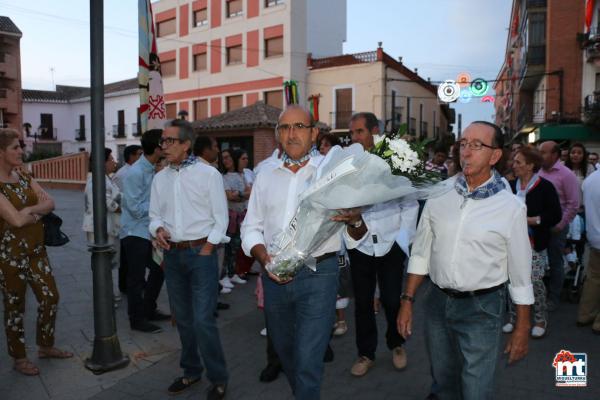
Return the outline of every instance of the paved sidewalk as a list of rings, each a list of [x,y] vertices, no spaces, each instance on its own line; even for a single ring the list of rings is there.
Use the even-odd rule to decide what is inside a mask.
[[[128,327],[125,298],[116,312],[119,339],[123,350],[131,357],[131,364],[125,369],[97,376],[86,370],[82,364],[92,351],[93,329],[92,289],[90,258],[81,229],[83,193],[57,190],[52,192],[57,204],[57,212],[65,221],[64,230],[72,240],[67,246],[48,249],[61,295],[57,325],[57,346],[74,351],[77,356],[70,360],[38,360],[35,353],[35,328],[36,302],[30,291],[27,298],[26,333],[30,357],[41,369],[40,377],[26,377],[12,371],[12,360],[6,356],[5,336],[0,338],[0,400],[44,399],[168,399],[166,388],[179,373],[179,342],[176,330],[167,323],[163,324],[165,332],[153,335],[130,332]],[[563,304],[559,310],[551,315],[549,332],[545,339],[530,342],[530,355],[516,366],[506,367],[504,357],[499,364],[496,399],[600,399],[600,337],[592,334],[590,328],[575,328],[576,305]],[[417,300],[414,336],[407,344],[409,367],[400,373],[392,368],[390,352],[384,347],[384,315],[378,315],[380,343],[375,367],[363,378],[353,378],[348,371],[356,356],[353,317],[348,315],[349,331],[344,337],[332,339],[335,356],[334,363],[326,364],[322,399],[424,399],[431,384],[428,361],[422,336],[423,318],[421,303]],[[292,398],[284,376],[270,384],[259,383],[258,376],[266,361],[265,349],[266,341],[258,333],[264,326],[262,313],[257,310],[254,293],[255,278],[221,299],[233,305],[230,310],[220,312],[219,325],[231,379],[227,399],[248,399],[283,400]],[[554,383],[554,370],[551,365],[554,354],[562,349],[588,353],[588,388],[555,388]],[[179,398],[203,398],[208,382],[204,380]],[[161,310],[169,309],[164,287],[159,302]]]

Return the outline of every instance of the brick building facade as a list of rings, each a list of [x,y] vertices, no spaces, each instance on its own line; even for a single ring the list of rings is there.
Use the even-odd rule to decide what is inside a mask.
[[[21,131],[22,121],[22,109],[21,100],[22,96],[21,81],[20,41],[22,33],[9,17],[0,16],[0,126],[12,128]]]

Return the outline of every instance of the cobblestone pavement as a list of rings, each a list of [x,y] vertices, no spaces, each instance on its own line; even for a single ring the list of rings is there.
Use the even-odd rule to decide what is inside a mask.
[[[76,356],[69,360],[38,360],[35,353],[35,317],[37,305],[32,293],[28,292],[26,318],[26,337],[30,358],[42,369],[39,377],[26,377],[12,371],[12,360],[7,356],[0,357],[0,400],[42,399],[168,399],[166,388],[179,374],[179,342],[176,330],[167,323],[163,324],[164,332],[152,335],[129,331],[125,298],[116,312],[118,333],[122,349],[132,360],[126,369],[95,376],[82,366],[92,349],[93,330],[92,281],[90,258],[81,229],[83,193],[54,190],[58,213],[64,219],[64,230],[72,240],[65,247],[48,249],[61,296],[57,326],[57,346],[73,351]],[[600,387],[600,336],[592,335],[590,328],[577,328],[574,324],[577,306],[565,303],[550,317],[549,330],[545,339],[530,341],[530,352],[526,359],[513,366],[507,366],[505,357],[499,362],[496,389],[496,399],[600,399]],[[356,356],[351,309],[348,313],[349,332],[342,337],[332,339],[335,361],[326,365],[322,394],[322,399],[424,399],[431,383],[428,359],[422,335],[424,314],[418,301],[415,306],[416,318],[413,336],[406,345],[409,361],[407,369],[400,372],[393,369],[390,352],[384,347],[384,315],[378,315],[380,344],[375,365],[364,378],[351,377],[349,370]],[[265,384],[258,382],[258,376],[266,361],[266,340],[258,334],[264,326],[263,314],[256,308],[254,289],[256,280],[254,276],[247,285],[237,287],[231,294],[223,296],[221,300],[232,304],[230,310],[220,312],[219,325],[231,377],[227,399],[292,399],[291,392],[283,375],[273,383]],[[553,356],[562,349],[588,353],[588,388],[558,388],[554,386]],[[179,398],[203,398],[208,382],[204,380]],[[164,288],[158,305],[161,309],[168,310],[168,300]],[[6,354],[6,342],[4,336],[0,340],[0,354]]]

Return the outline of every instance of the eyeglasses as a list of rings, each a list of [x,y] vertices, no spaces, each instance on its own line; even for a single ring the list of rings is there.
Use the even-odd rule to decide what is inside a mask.
[[[465,150],[467,146],[468,147],[472,150],[478,151],[482,149],[484,147],[492,149],[496,149],[499,147],[496,147],[485,144],[478,140],[475,140],[471,142],[467,142],[466,140],[462,140],[460,141],[459,142],[459,146],[460,150]]]
[[[178,138],[168,137],[161,137],[159,141],[159,145],[162,147],[167,147],[172,145],[176,142],[180,143],[183,141],[182,140]]]
[[[279,134],[284,133],[289,133],[292,129],[296,130],[300,130],[309,129],[314,127],[314,125],[305,125],[304,123],[296,122],[298,123],[286,124],[277,124],[276,129]]]

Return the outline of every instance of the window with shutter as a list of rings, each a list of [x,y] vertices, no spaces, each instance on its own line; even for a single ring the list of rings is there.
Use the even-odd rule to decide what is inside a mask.
[[[176,20],[177,19],[174,18],[167,20],[158,23],[157,26],[157,37],[161,37],[176,33]]]
[[[283,93],[280,89],[275,91],[269,91],[264,93],[264,95],[265,103],[271,106],[281,109],[283,109]]]
[[[226,100],[227,106],[227,111],[231,111],[243,107],[243,95],[237,95],[233,96],[228,96]]]
[[[161,68],[162,76],[166,77],[168,76],[172,76],[176,75],[176,62],[175,60],[171,60],[169,61],[161,62]]]
[[[168,120],[176,119],[177,115],[177,107],[176,103],[170,103],[165,105],[166,107],[166,116]]]
[[[202,100],[198,100],[194,101],[194,119],[197,120],[202,120],[208,118],[208,100],[204,99]]]
[[[275,57],[283,55],[283,37],[275,37],[277,38],[265,39],[265,58]]]
[[[207,10],[206,8],[194,12],[194,26],[197,27],[203,26],[208,24],[208,15]]]
[[[230,47],[227,48],[227,65],[243,63],[242,62],[242,47],[243,46],[239,45],[238,46],[234,46]]]
[[[194,54],[194,61],[193,65],[194,71],[199,71],[206,70],[207,68],[207,53],[202,53],[198,54]]]
[[[229,0],[231,1],[227,1],[227,7],[226,5],[227,14],[227,18],[231,18],[243,15],[243,4],[242,0]]]

